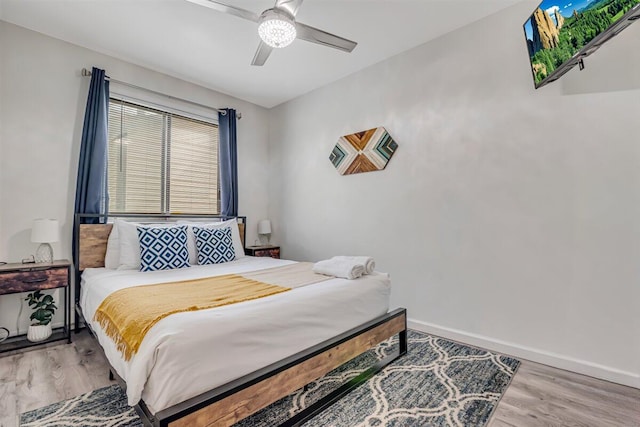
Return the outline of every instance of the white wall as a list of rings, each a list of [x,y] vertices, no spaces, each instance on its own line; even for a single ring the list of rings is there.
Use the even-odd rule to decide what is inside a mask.
[[[30,242],[30,231],[32,220],[39,217],[58,218],[62,226],[62,241],[53,245],[55,257],[71,259],[71,240],[76,178],[80,141],[89,80],[80,76],[81,69],[94,66],[105,69],[109,75],[115,79],[214,107],[232,107],[242,113],[243,118],[238,123],[239,213],[248,217],[248,244],[256,239],[256,225],[258,220],[267,216],[268,148],[268,113],[264,108],[137,66],[4,22],[0,21],[0,145],[0,261],[18,261],[35,252],[37,245]],[[0,325],[14,330],[20,301],[19,296],[1,296],[0,301]],[[22,331],[28,324],[28,312],[22,315]]]
[[[271,110],[270,217],[285,258],[316,261],[337,254],[373,254],[380,270],[392,273],[392,306],[407,307],[412,326],[535,360],[640,387],[640,291],[640,161],[637,131],[640,90],[566,96],[559,81],[536,92],[533,87],[521,25],[533,9],[529,3],[515,6]],[[384,125],[400,146],[385,171],[340,177],[327,158],[340,135]],[[618,37],[633,37],[636,48],[640,28],[630,28]]]

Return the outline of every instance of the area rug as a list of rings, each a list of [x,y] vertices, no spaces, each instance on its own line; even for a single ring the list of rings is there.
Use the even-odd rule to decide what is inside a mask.
[[[416,331],[409,331],[409,352],[330,407],[306,423],[304,427],[395,427],[424,426],[482,426],[486,424],[520,364],[516,359],[453,342]],[[125,394],[116,384],[61,402],[22,414],[20,419],[21,427],[105,426],[120,427],[143,426],[133,408],[127,407]],[[306,387],[275,403],[235,426],[240,427],[272,427],[294,415],[347,380],[356,376],[374,363],[392,352],[397,347],[397,340],[392,338]]]

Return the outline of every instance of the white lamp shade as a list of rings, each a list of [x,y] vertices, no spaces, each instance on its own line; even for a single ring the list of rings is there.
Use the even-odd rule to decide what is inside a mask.
[[[31,241],[35,243],[46,243],[57,242],[59,239],[59,224],[57,220],[53,219],[34,219],[31,235]]]
[[[258,224],[258,234],[270,234],[271,232],[271,224],[270,220],[266,219],[264,220],[260,220]]]

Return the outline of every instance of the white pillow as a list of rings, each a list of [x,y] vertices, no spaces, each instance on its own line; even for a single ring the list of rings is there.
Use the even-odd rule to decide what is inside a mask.
[[[120,257],[120,246],[117,223],[116,221],[112,226],[111,232],[110,232],[107,243],[107,247],[105,257],[105,268],[110,269],[116,269],[119,267]]]
[[[200,228],[216,229],[229,227],[231,228],[235,257],[237,259],[245,256],[244,247],[241,239],[237,221],[238,219],[234,218],[230,220],[206,223],[195,221],[180,220],[176,222],[179,224],[184,224],[188,225],[188,243],[189,247],[193,246],[195,250],[195,236],[193,232],[192,226],[196,226]],[[191,266],[197,263],[191,263],[191,257],[190,259]],[[196,261],[197,259],[197,252],[196,254]]]
[[[175,223],[143,224],[125,221],[121,219],[116,219],[114,226],[118,226],[118,235],[120,256],[117,270],[139,270],[141,265],[140,252],[140,245],[137,230],[138,226],[165,228],[175,226]],[[190,265],[197,265],[197,252],[195,244],[195,240],[188,236],[187,247],[189,254],[189,261]]]

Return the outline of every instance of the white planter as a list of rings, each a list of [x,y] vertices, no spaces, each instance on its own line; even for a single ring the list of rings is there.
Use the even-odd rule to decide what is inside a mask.
[[[37,342],[45,340],[52,335],[52,330],[51,323],[45,325],[30,325],[28,329],[27,339],[32,342]]]

